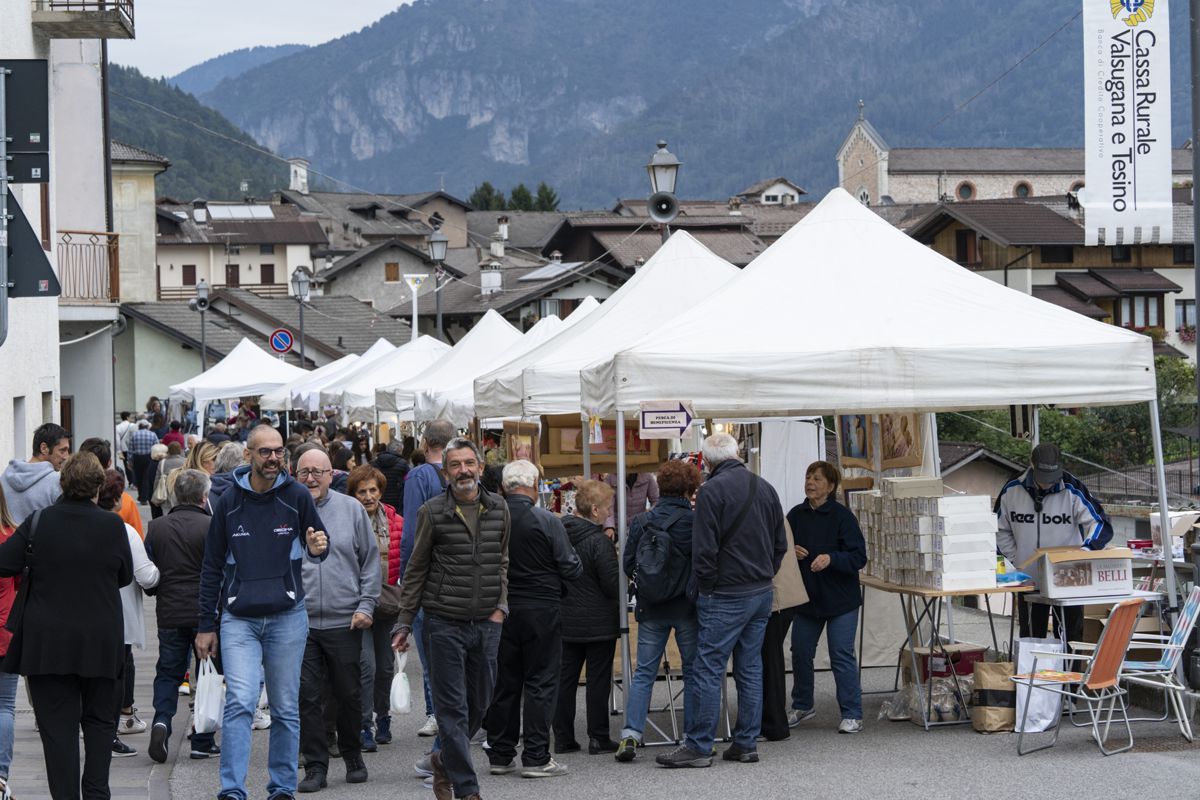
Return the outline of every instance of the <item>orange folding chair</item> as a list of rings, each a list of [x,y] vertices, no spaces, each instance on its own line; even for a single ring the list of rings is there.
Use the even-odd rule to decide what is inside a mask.
[[[1018,754],[1023,755],[1052,747],[1057,743],[1061,726],[1061,715],[1066,711],[1068,700],[1076,700],[1085,704],[1089,713],[1093,737],[1104,756],[1125,751],[1133,748],[1133,736],[1128,717],[1125,699],[1128,691],[1120,686],[1120,673],[1143,601],[1139,598],[1121,601],[1114,608],[1093,654],[1068,654],[1043,651],[1032,651],[1035,657],[1031,672],[1011,677],[1012,682],[1025,684],[1029,689],[1054,692],[1061,696],[1060,717],[1049,743],[1024,750],[1024,731],[1018,735]],[[1039,657],[1086,663],[1086,671],[1038,670],[1037,663]],[[1108,748],[1106,744],[1113,719],[1124,724],[1128,741],[1117,748]],[[1028,701],[1022,716],[1022,730],[1028,713]]]

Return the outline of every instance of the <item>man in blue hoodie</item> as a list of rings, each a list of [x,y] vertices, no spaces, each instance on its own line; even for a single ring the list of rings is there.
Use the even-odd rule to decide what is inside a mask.
[[[220,615],[221,654],[227,690],[223,721],[219,800],[246,800],[245,780],[249,764],[252,722],[264,676],[273,719],[268,752],[268,796],[277,800],[293,797],[297,789],[297,754],[299,747],[299,689],[301,665],[308,628],[302,572],[304,558],[324,560],[328,545],[323,525],[308,490],[281,470],[286,451],[279,433],[268,425],[257,426],[249,436],[250,465],[234,469],[234,484],[214,503],[201,574],[199,621],[195,647],[201,660],[217,652],[216,624]]]
[[[11,514],[18,525],[37,510],[50,506],[61,496],[58,472],[70,454],[70,437],[65,429],[55,423],[46,423],[35,429],[32,456],[28,461],[12,460],[0,476],[0,482]]]

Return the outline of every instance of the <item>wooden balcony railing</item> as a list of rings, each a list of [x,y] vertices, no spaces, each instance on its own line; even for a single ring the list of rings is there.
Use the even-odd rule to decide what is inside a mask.
[[[49,38],[84,39],[134,39],[134,0],[32,0],[32,22],[37,29]]]
[[[60,281],[62,288],[61,300],[67,302],[119,302],[119,234],[110,232],[76,231],[59,231],[56,256]]]
[[[233,288],[241,288],[263,297],[288,297],[289,290],[288,285],[283,283],[265,284],[254,284],[244,282]],[[158,301],[188,301],[196,296],[196,286],[177,286],[165,287],[159,286],[157,291]],[[209,286],[211,291],[228,288],[225,284],[214,284]]]

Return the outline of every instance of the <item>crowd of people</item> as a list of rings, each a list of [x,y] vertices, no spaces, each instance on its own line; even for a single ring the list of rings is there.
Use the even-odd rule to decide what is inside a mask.
[[[416,644],[424,678],[414,691],[426,714],[417,734],[432,737],[432,749],[414,765],[440,799],[480,794],[471,743],[484,743],[489,774],[542,778],[569,773],[554,756],[584,749],[574,714],[583,669],[587,752],[634,762],[644,741],[652,691],[671,633],[678,645],[683,681],[683,743],[654,760],[665,768],[712,765],[726,666],[732,656],[738,702],[732,743],[720,754],[726,762],[756,762],[758,738],[780,739],[814,715],[812,660],[821,631],[827,634],[844,734],[862,730],[862,711],[853,646],[865,544],[852,514],[836,500],[839,472],[825,461],[808,467],[805,502],[785,513],[773,487],[744,466],[734,437],[717,433],[703,442],[702,464],[670,460],[655,473],[629,476],[629,531],[622,554],[614,538],[614,480],[578,479],[573,513],[561,517],[540,506],[540,469],[525,459],[497,465],[445,420],[426,424],[419,443],[399,438],[373,449],[366,429],[346,429],[332,418],[293,421],[288,435],[244,414],[200,438],[160,419],[162,404],[153,400],[139,419],[123,413],[114,443],[91,439],[74,448],[66,431],[53,423],[37,429],[31,458],[13,460],[0,478],[0,619],[11,613],[12,640],[0,642],[0,791],[7,792],[17,674],[25,675],[41,736],[53,797],[88,795],[107,785],[109,759],[135,753],[126,735],[149,730],[148,754],[165,763],[180,695],[197,663],[212,657],[227,687],[219,745],[213,731],[190,732],[191,758],[219,758],[219,798],[245,800],[252,730],[269,726],[268,793],[274,799],[322,790],[334,772],[351,784],[369,780],[364,754],[393,741],[389,696],[396,652]],[[614,739],[609,716],[613,664],[620,636],[621,573],[631,577],[637,624],[636,658],[623,722]],[[159,648],[149,726],[136,713],[132,649],[146,646],[142,594],[154,594]],[[782,647],[790,626],[795,683],[788,698]],[[152,505],[154,516],[143,531],[138,503]],[[78,728],[84,732],[85,761],[78,765]]]

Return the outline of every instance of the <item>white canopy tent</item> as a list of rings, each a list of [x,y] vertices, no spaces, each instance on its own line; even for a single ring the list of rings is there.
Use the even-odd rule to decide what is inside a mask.
[[[423,372],[376,388],[373,400],[379,411],[396,413],[406,418],[412,418],[416,391],[421,390],[436,390],[453,386],[466,378],[472,378],[488,368],[523,339],[523,334],[494,310],[490,309],[453,348],[446,356],[430,366]]]
[[[321,392],[326,389],[336,387],[353,376],[364,373],[375,362],[396,351],[397,347],[381,337],[364,353],[356,360],[335,371],[328,372],[319,376],[315,374],[307,381],[302,381],[292,387],[289,400],[290,408],[316,411],[321,409]]]
[[[370,421],[375,419],[374,394],[377,387],[387,382],[419,374],[450,352],[450,346],[431,336],[420,336],[416,339],[368,363],[359,362],[350,372],[340,377],[320,391],[320,405],[339,405],[351,420]]]
[[[190,379],[170,387],[169,402],[174,403],[187,402],[202,410],[208,402],[228,398],[259,396],[301,376],[308,374],[305,370],[289,364],[267,353],[244,337],[228,355],[208,370]]]
[[[647,333],[674,315],[664,312],[671,308],[690,309],[738,274],[738,269],[714,254],[685,231],[678,231],[619,289],[584,320],[538,348],[475,381],[475,407],[479,418],[506,418],[555,413],[570,413],[580,410],[580,368],[641,341]]]
[[[319,368],[307,372],[303,375],[263,395],[260,399],[261,408],[280,410],[289,410],[299,406],[294,406],[292,401],[293,391],[329,377],[346,370],[361,358],[356,354],[349,354]]]

